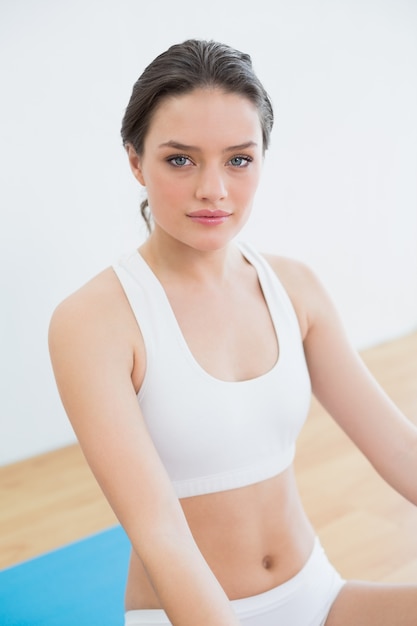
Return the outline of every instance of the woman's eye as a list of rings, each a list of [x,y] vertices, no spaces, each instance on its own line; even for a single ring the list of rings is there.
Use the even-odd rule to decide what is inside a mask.
[[[250,157],[246,156],[235,156],[230,159],[230,163],[233,167],[240,168],[246,167],[252,160]]]
[[[182,167],[190,164],[190,158],[189,160],[186,156],[180,155],[177,156],[169,157],[168,162],[175,167]]]

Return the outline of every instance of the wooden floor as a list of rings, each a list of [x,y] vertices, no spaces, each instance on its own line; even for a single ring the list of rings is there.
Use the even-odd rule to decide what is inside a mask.
[[[379,478],[367,462],[319,406],[313,403],[310,417],[298,444],[296,467],[300,490],[308,513],[332,561],[345,577],[394,582],[417,582],[417,509],[395,493]],[[0,469],[0,568],[11,565],[118,523],[94,481],[77,445],[66,448]],[[417,333],[365,352],[362,356],[373,373],[404,412],[417,424]]]

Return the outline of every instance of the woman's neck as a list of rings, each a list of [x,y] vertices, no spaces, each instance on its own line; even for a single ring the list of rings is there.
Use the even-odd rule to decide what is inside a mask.
[[[241,267],[244,260],[237,246],[232,242],[221,248],[201,250],[190,246],[178,240],[154,231],[139,249],[142,256],[160,280],[167,280],[171,281],[179,279],[183,282],[213,283],[222,284]]]

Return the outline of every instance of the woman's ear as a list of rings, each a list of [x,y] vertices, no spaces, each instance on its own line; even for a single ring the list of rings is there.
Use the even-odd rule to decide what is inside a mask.
[[[127,144],[126,149],[128,156],[130,167],[133,174],[138,181],[142,186],[146,186],[142,170],[140,157],[137,154],[135,148],[131,144]]]

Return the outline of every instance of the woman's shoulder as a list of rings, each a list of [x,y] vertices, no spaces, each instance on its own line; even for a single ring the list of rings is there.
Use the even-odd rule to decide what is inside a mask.
[[[54,311],[50,322],[48,339],[51,357],[54,367],[66,372],[75,367],[86,371],[119,368],[130,372],[135,386],[139,389],[145,365],[145,356],[143,339],[121,285],[113,269],[109,267],[96,276],[60,303]]]
[[[109,267],[104,270],[95,276],[58,304],[52,316],[52,321],[61,324],[82,321],[88,324],[91,319],[97,322],[110,317],[117,306],[121,290],[113,270]]]
[[[138,331],[121,284],[112,268],[108,267],[58,304],[51,317],[49,332],[50,339],[55,343],[77,342],[91,348],[99,345],[108,347],[115,343],[129,345],[137,341]]]
[[[310,266],[303,262],[292,258],[270,254],[262,254],[280,280],[292,303],[298,318],[303,338],[307,335],[315,309],[320,306],[326,296],[325,291],[319,279]]]
[[[263,258],[264,257],[283,283],[288,283],[290,286],[294,284],[297,285],[300,281],[304,282],[312,279],[313,273],[310,267],[303,262],[296,259],[284,256],[267,253],[262,253]]]

